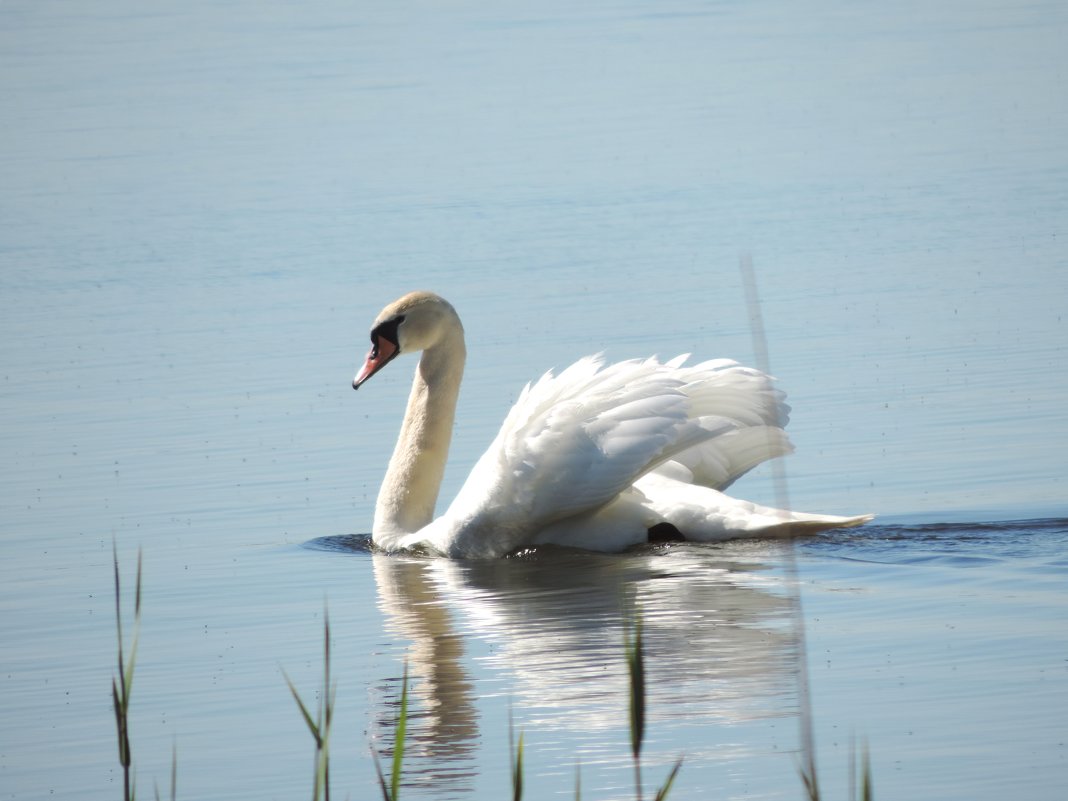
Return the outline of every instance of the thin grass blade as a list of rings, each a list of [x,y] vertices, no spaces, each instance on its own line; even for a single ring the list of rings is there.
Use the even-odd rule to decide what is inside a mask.
[[[662,787],[657,792],[655,796],[655,801],[665,801],[681,768],[684,759],[680,757],[671,770]]]
[[[820,793],[816,777],[814,772],[810,772],[809,766],[801,764],[798,768],[799,775],[805,788],[806,796],[810,801],[820,801]]]
[[[135,627],[133,639],[127,660],[125,671],[123,678],[123,689],[126,703],[128,704],[132,691],[133,678],[139,641],[139,620],[135,620]]]
[[[314,720],[306,707],[293,683],[283,669],[283,675],[285,679],[293,697],[297,704],[302,716],[318,746],[322,743],[318,724]]]
[[[177,753],[176,744],[172,744],[172,755],[171,778],[171,792],[170,797],[171,801],[176,801],[176,787],[177,765]]]
[[[862,801],[873,801],[874,797],[873,792],[873,785],[869,751],[866,742],[863,751],[861,774],[861,797]]]
[[[336,692],[336,683],[331,686],[331,638],[328,609],[324,606],[324,669],[323,698],[320,706],[322,726],[322,734],[321,751],[319,761],[321,780],[325,801],[330,801],[329,742]]]
[[[630,683],[630,728],[632,752],[635,759],[639,758],[644,738],[645,722],[645,694],[644,661],[642,629],[642,620],[639,613],[635,613],[635,617],[626,630],[626,653]]]
[[[138,553],[137,569],[135,585],[135,619],[139,619],[141,611],[142,587],[142,552],[139,548]]]
[[[116,543],[113,538],[113,561],[114,577],[115,605],[118,647],[120,667],[120,673],[122,672],[121,665],[123,657],[123,644],[121,618],[121,596],[120,577]]]
[[[120,765],[127,769],[130,764],[130,757],[129,744],[127,730],[127,720],[125,710],[119,695],[118,685],[113,677],[112,687],[113,703],[116,719],[119,757]]]
[[[329,731],[333,713],[333,707],[336,685],[332,686],[330,669],[331,665],[330,626],[329,622],[328,611],[324,609],[324,681],[323,685],[326,696],[324,705],[325,709],[324,716],[324,730]]]
[[[117,676],[113,676],[112,685],[113,708],[115,712],[120,764],[123,770],[123,801],[132,801],[135,797],[135,781],[131,774],[132,756],[129,732],[129,713],[140,623],[142,560],[140,549],[138,553],[138,568],[136,586],[135,621],[135,634],[128,659],[125,652],[122,621],[121,582],[116,543],[113,538],[113,574],[114,578],[117,650]]]
[[[523,760],[524,738],[522,731],[520,734],[513,764],[512,776],[513,782],[513,801],[521,801],[523,792]]]
[[[379,784],[383,797],[383,801],[393,801],[391,794],[390,787],[387,783],[381,767],[380,761],[377,753],[372,745],[370,749]]]
[[[399,794],[401,771],[403,759],[407,724],[408,690],[408,667],[405,663],[402,685],[402,691],[399,714],[395,734],[394,749],[391,774],[391,801],[397,801]]]

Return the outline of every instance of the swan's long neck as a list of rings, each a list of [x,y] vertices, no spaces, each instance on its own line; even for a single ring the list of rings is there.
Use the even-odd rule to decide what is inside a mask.
[[[454,330],[448,331],[437,344],[423,351],[416,370],[402,428],[377,499],[373,529],[375,541],[388,550],[392,541],[404,534],[417,531],[431,522],[447,458],[466,353],[462,328],[457,324]]]

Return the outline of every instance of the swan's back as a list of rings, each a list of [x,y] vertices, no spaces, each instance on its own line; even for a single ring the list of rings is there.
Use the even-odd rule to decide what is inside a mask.
[[[783,428],[789,409],[767,375],[729,360],[717,360],[684,367],[685,356],[663,364],[655,359],[625,361],[606,366],[599,357],[586,357],[556,375],[548,372],[523,390],[490,448],[482,456],[447,512],[417,535],[436,549],[454,556],[488,556],[504,554],[537,540],[537,533],[569,519],[580,519],[632,498],[634,482],[651,471],[720,489],[760,462],[790,450]],[[648,513],[633,521],[643,527]]]

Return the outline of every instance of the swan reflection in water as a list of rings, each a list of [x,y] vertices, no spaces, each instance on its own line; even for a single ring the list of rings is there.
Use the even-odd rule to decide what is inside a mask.
[[[797,639],[791,627],[793,601],[770,564],[780,561],[776,542],[751,542],[720,545],[683,544],[612,555],[548,548],[510,559],[466,561],[375,553],[372,558],[380,605],[391,631],[410,643],[407,656],[410,676],[408,733],[405,750],[405,784],[427,788],[437,798],[473,789],[479,740],[504,743],[508,720],[479,721],[478,698],[507,696],[520,729],[546,743],[569,731],[581,741],[582,764],[610,761],[629,765],[626,739],[614,736],[628,721],[628,678],[622,642],[626,607],[636,605],[641,611],[645,644],[649,731],[677,724],[676,735],[664,741],[666,765],[684,751],[689,764],[705,755],[720,760],[725,753],[701,732],[767,718],[796,715]],[[389,681],[376,731],[380,755],[389,757],[400,694],[400,678]],[[501,746],[492,763],[508,762]],[[561,754],[573,764],[580,754]]]

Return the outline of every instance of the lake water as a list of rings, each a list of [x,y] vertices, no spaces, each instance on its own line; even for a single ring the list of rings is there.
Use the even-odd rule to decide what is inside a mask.
[[[584,799],[632,798],[620,606],[636,599],[645,616],[651,686],[645,781],[652,789],[681,754],[686,758],[671,798],[798,798],[798,665],[808,664],[820,774],[828,797],[847,797],[851,743],[868,741],[879,797],[950,799],[1062,799],[1068,787],[1068,540],[1065,299],[1068,295],[1068,8],[1062,3],[611,3],[126,2],[35,1],[0,5],[0,441],[3,445],[0,551],[0,798],[116,799],[121,793],[109,688],[115,660],[112,542],[130,589],[138,548],[144,553],[144,611],[133,699],[133,750],[141,796],[166,786],[174,746],[180,799],[292,798],[311,794],[312,745],[281,670],[311,699],[321,682],[323,613],[329,607],[338,692],[332,767],[335,795],[374,798],[372,748],[388,755],[405,663],[412,677],[412,715],[403,798],[483,799],[508,793],[508,716],[525,737],[528,798],[571,798],[579,764]],[[482,564],[373,556],[363,541],[411,377],[400,361],[357,395],[349,387],[375,313],[410,288],[432,288],[452,300],[464,318],[470,354],[443,499],[454,493],[526,381],[586,354],[756,358],[738,258],[754,262],[772,369],[789,395],[796,453],[785,461],[792,506],[807,511],[879,514],[877,524],[796,545],[807,647],[801,652],[788,553],[779,542],[673,546],[612,557],[555,552]],[[732,490],[756,501],[774,500],[772,474],[762,468]]]

